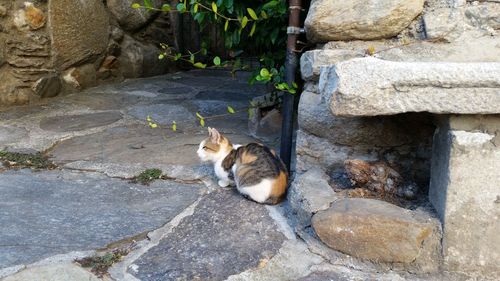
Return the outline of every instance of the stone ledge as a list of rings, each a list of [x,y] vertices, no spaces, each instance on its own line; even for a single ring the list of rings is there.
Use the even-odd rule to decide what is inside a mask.
[[[319,87],[321,94],[328,104],[332,113],[339,116],[367,116],[390,115],[408,112],[428,112],[440,114],[495,114],[500,113],[500,63],[454,63],[432,62],[400,62],[386,61],[370,57],[354,59],[321,68]]]

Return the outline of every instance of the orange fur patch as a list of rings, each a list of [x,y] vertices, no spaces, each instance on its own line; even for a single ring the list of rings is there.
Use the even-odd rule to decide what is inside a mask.
[[[247,164],[255,161],[256,159],[257,161],[257,156],[252,154],[245,151],[245,152],[242,153],[241,158],[241,164]]]
[[[271,193],[271,197],[279,198],[283,196],[285,194],[288,183],[288,178],[286,173],[282,171],[281,171],[279,175],[274,181],[272,187]]]

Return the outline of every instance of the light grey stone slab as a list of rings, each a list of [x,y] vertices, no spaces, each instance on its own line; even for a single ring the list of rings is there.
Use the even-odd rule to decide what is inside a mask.
[[[129,183],[123,180],[109,178],[101,174],[59,171],[32,172],[28,170],[8,171],[0,174],[0,226],[0,268],[32,263],[47,257],[72,251],[84,251],[103,247],[112,242],[133,236],[160,227],[196,200],[204,190],[203,186],[195,184],[184,184],[167,181],[157,181],[148,186]]]
[[[169,234],[160,241],[159,245],[151,249],[132,265],[135,270],[128,271],[143,281],[152,280],[223,280],[231,275],[236,274],[251,268],[256,268],[263,259],[268,260],[277,253],[285,239],[275,223],[264,206],[245,199],[235,191],[226,189],[217,191],[208,195],[200,201],[192,216],[187,217]]]
[[[20,141],[23,138],[27,137],[28,133],[29,132],[25,129],[20,127],[12,126],[6,125],[8,126],[0,126],[0,149],[2,149],[2,146],[11,143]]]
[[[116,122],[122,119],[122,114],[117,111],[111,111],[109,112],[105,112],[93,113],[77,115],[66,115],[50,117],[45,118],[40,121],[40,128],[43,130],[57,132],[61,132],[80,131],[89,129],[108,125]]]
[[[491,114],[500,113],[500,63],[450,63],[396,62],[380,60],[372,57],[367,57],[342,62],[322,68],[320,80],[320,91],[324,99],[328,102],[331,112],[336,115],[345,116],[365,116],[390,115],[407,112],[428,112],[442,114]]]

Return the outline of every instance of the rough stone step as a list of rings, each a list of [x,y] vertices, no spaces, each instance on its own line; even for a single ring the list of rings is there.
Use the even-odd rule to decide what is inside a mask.
[[[321,71],[319,87],[322,96],[329,106],[332,113],[341,116],[367,116],[390,115],[408,112],[428,112],[440,114],[495,114],[500,113],[500,63],[464,63],[414,62],[398,62],[386,61],[370,57],[354,59],[323,67]]]
[[[129,273],[144,281],[151,280],[223,280],[229,276],[253,268],[257,268],[259,264],[268,260],[275,255],[282,245],[286,238],[281,232],[264,205],[250,201],[237,194],[235,190],[219,189],[202,199],[191,216],[187,217],[155,247],[151,249],[129,267]]]

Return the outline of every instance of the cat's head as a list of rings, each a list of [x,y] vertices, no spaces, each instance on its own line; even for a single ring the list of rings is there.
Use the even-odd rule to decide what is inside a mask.
[[[233,149],[230,141],[215,129],[208,127],[208,137],[200,143],[197,153],[199,157],[202,161],[206,161],[215,162],[224,159],[231,150]]]

